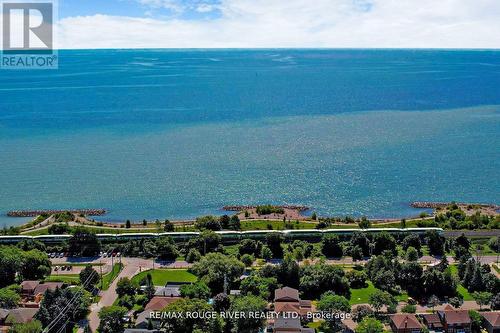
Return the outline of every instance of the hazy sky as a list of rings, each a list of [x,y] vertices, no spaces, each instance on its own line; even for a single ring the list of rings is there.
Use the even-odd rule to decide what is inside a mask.
[[[59,0],[58,46],[62,48],[192,47],[199,48],[221,47],[225,48],[242,47],[306,47],[407,48],[500,48],[500,0],[495,0]]]

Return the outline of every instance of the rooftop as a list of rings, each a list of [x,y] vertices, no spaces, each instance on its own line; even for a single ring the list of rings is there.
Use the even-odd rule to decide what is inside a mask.
[[[391,320],[394,325],[397,329],[420,329],[421,325],[415,315],[411,314],[395,314],[391,316]]]

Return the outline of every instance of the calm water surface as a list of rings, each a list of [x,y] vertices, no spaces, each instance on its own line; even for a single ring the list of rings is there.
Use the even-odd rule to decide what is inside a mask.
[[[98,51],[60,51],[60,70],[34,71],[0,71],[0,213],[16,209],[81,208],[107,208],[109,220],[165,218],[190,218],[201,214],[216,213],[225,204],[300,204],[310,206],[320,214],[392,217],[416,214],[407,204],[415,200],[500,202],[500,51],[245,50],[194,51],[190,50],[103,50]],[[0,224],[19,224],[21,220],[0,216]]]

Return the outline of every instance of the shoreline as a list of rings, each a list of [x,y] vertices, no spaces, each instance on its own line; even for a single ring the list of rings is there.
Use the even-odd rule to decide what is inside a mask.
[[[26,231],[40,228],[46,225],[54,223],[54,221],[47,221],[55,214],[64,213],[68,212],[74,215],[81,216],[77,219],[85,220],[83,224],[91,225],[97,227],[114,229],[120,228],[126,220],[106,220],[105,216],[108,210],[104,209],[82,209],[60,210],[51,209],[53,210],[19,210],[8,212],[7,216],[12,219],[23,217],[35,217],[48,215],[46,219],[35,224],[30,220],[16,226]],[[270,222],[288,220],[289,223],[295,221],[314,223],[318,222],[322,219],[341,219],[344,217],[332,216],[318,216],[318,220],[313,220],[311,216],[302,214],[302,212],[309,211],[310,213],[313,209],[309,207],[298,205],[276,205],[272,207],[281,208],[285,210],[284,214],[279,214],[273,213],[266,215],[258,215],[254,212],[258,206],[254,205],[232,205],[223,207],[222,211],[234,212],[243,221],[255,221],[262,220]],[[404,219],[408,220],[433,218],[436,212],[452,204],[456,204],[462,208],[466,208],[469,214],[478,210],[492,214],[497,214],[500,206],[495,204],[477,203],[467,203],[419,201],[409,203],[408,207],[421,210],[420,214],[405,216],[389,218],[368,218],[369,221],[376,224],[393,223],[398,222]],[[141,221],[131,221],[132,229],[141,229],[154,228],[155,219],[147,220],[147,224],[141,223]],[[192,218],[184,219],[172,219],[171,221],[174,225],[183,227],[193,225],[196,220]],[[97,220],[84,218],[87,216],[97,216],[102,218]],[[248,216],[244,214],[248,209],[253,213]],[[424,217],[422,213],[429,214]],[[344,224],[339,221],[338,224]]]

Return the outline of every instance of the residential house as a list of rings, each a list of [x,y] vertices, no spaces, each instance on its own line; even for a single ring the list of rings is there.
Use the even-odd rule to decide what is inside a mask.
[[[174,285],[168,285],[170,286],[160,287],[156,287],[155,296],[175,297],[181,297],[180,290],[180,286]]]
[[[444,327],[444,331],[448,333],[471,333],[471,319],[467,310],[453,310],[449,307],[443,311],[438,311],[438,314]]]
[[[172,297],[158,296],[154,296],[148,303],[143,310],[148,311],[159,311],[163,309],[170,304],[180,299],[180,297]]]
[[[65,284],[61,282],[49,282],[41,283],[38,281],[23,281],[21,284],[21,296],[25,299],[30,300],[34,300],[35,302],[39,302],[47,290],[53,291],[57,288],[61,288],[65,287]]]
[[[297,313],[303,316],[312,311],[312,304],[310,300],[302,300],[300,299],[298,290],[293,288],[287,287],[283,287],[285,288],[275,289],[274,306],[274,311],[278,313]]]
[[[433,313],[431,314],[424,314],[421,316],[423,322],[430,332],[442,332],[444,327],[438,314],[437,313]]]
[[[422,326],[414,314],[409,314],[403,313],[405,314],[395,314],[390,317],[390,324],[391,328],[394,333],[418,333],[422,332]]]
[[[24,298],[31,298],[34,296],[35,288],[41,283],[38,281],[26,280],[21,283],[21,296]]]
[[[291,318],[284,316],[280,316],[274,320],[273,332],[278,333],[314,333],[314,329],[310,328],[306,328],[302,327],[301,323],[300,318],[296,317]]]
[[[480,313],[482,316],[484,320],[483,321],[485,328],[486,329],[488,333],[500,333],[500,314],[499,310],[494,312],[482,312]]]
[[[5,321],[9,313],[9,310],[7,309],[0,308],[0,333],[8,333],[8,332],[10,328],[9,326],[6,326]]]
[[[24,324],[32,321],[35,315],[38,311],[38,309],[36,308],[16,308],[10,310],[5,320],[5,324],[7,325],[18,324]]]

